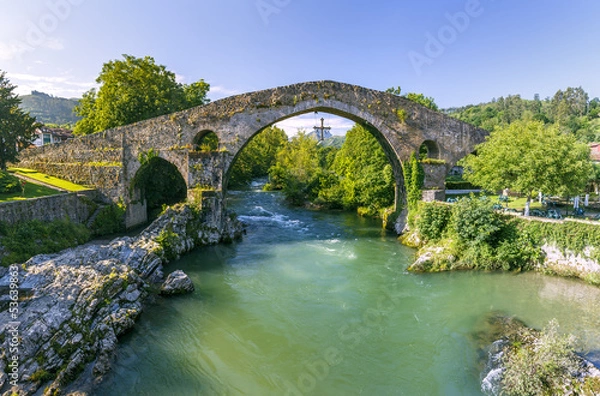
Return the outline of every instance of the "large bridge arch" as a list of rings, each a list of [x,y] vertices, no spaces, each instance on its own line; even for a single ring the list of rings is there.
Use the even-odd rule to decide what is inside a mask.
[[[302,103],[298,103],[292,107],[281,107],[276,113],[262,112],[257,116],[258,126],[249,126],[240,131],[239,139],[235,141],[235,145],[230,146],[231,156],[226,163],[223,175],[222,188],[224,193],[228,184],[229,176],[237,158],[251,140],[258,134],[267,128],[287,119],[301,115],[315,112],[323,112],[333,114],[350,120],[362,126],[370,132],[381,145],[392,167],[396,183],[396,208],[400,207],[402,203],[403,175],[400,155],[395,148],[400,146],[400,142],[395,138],[396,134],[371,113],[364,113],[357,108],[349,104],[333,100],[326,103],[313,100],[308,100]]]

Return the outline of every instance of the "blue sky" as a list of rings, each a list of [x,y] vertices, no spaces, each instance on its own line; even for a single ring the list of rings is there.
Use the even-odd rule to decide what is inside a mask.
[[[214,100],[228,95],[305,81],[329,79],[382,90],[400,85],[404,92],[420,92],[433,97],[441,107],[460,106],[510,94],[531,98],[537,92],[543,98],[569,86],[581,86],[593,97],[600,96],[599,65],[600,2],[579,0],[559,1],[476,0],[368,1],[344,0],[177,0],[166,1],[137,0],[0,0],[0,66],[23,95],[34,89],[60,96],[77,97],[93,86],[104,62],[129,54],[141,57],[148,54],[175,73],[182,82],[190,83],[202,78],[212,85],[210,97]]]

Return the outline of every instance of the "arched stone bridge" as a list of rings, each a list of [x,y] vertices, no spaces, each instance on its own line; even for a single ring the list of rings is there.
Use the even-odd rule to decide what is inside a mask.
[[[488,132],[424,107],[402,97],[357,86],[330,81],[320,81],[297,84],[233,96],[202,106],[82,137],[63,144],[27,150],[22,153],[20,166],[32,168],[79,183],[96,186],[106,199],[115,201],[121,199],[128,204],[127,225],[132,226],[146,220],[145,206],[137,201],[139,195],[131,185],[135,175],[141,166],[138,156],[152,149],[162,158],[174,164],[179,170],[190,190],[196,186],[209,187],[215,191],[214,197],[222,203],[230,170],[237,156],[254,135],[266,128],[287,118],[316,111],[326,112],[347,118],[366,127],[380,142],[392,164],[396,180],[396,205],[401,205],[403,187],[401,164],[424,143],[434,157],[445,161],[444,173],[461,158],[472,152],[475,145],[484,141]],[[214,132],[219,139],[218,150],[211,152],[194,151],[194,143],[208,132]]]

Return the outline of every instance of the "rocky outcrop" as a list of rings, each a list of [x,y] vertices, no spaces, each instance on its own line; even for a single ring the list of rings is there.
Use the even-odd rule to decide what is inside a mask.
[[[518,394],[596,395],[600,390],[600,371],[590,362],[575,353],[573,348],[574,336],[562,336],[557,333],[558,324],[554,320],[541,332],[527,327],[519,320],[498,315],[489,318],[489,323],[494,330],[487,335],[496,340],[486,349],[487,359],[481,381],[481,389],[484,394],[492,396],[515,394],[514,390],[519,389]]]
[[[183,294],[190,293],[194,291],[194,286],[190,278],[182,270],[178,270],[168,275],[167,279],[161,287],[160,292],[161,295],[168,295]]]
[[[593,284],[600,285],[600,264],[598,260],[595,248],[587,246],[582,253],[577,253],[567,250],[561,249],[555,245],[546,243],[541,247],[544,254],[544,260],[537,270],[544,272],[548,272],[563,276],[576,277],[583,279]]]
[[[0,271],[0,290],[14,290],[13,284],[18,284],[17,312],[11,312],[11,301],[0,302],[0,340],[3,344],[0,354],[0,391],[9,394],[14,391],[27,395],[33,394],[44,386],[43,394],[60,394],[63,388],[81,375],[87,368],[98,381],[109,369],[119,336],[131,329],[142,310],[142,302],[163,278],[163,265],[199,245],[216,243],[238,237],[241,231],[239,223],[229,216],[216,222],[211,213],[183,205],[168,210],[137,237],[123,237],[101,246],[81,246],[58,254],[36,256],[24,264]],[[9,376],[14,360],[18,363],[18,376]],[[3,291],[2,295],[13,296]]]

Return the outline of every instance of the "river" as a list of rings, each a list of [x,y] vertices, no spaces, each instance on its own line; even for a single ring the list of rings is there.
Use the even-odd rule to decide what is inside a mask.
[[[196,291],[190,295],[168,298],[157,297],[155,302],[148,304],[135,329],[121,340],[114,370],[93,394],[98,395],[367,395],[480,395],[481,352],[478,347],[478,336],[485,328],[486,317],[495,312],[516,316],[530,326],[541,328],[552,318],[558,318],[562,331],[577,334],[581,350],[594,352],[600,349],[600,289],[574,281],[532,273],[520,274],[469,272],[434,274],[413,274],[406,271],[414,252],[398,243],[394,235],[382,231],[379,222],[358,217],[354,214],[311,211],[286,207],[279,194],[253,191],[231,193],[229,205],[248,226],[247,235],[238,243],[201,248],[165,268],[167,272],[182,268],[196,284]]]

